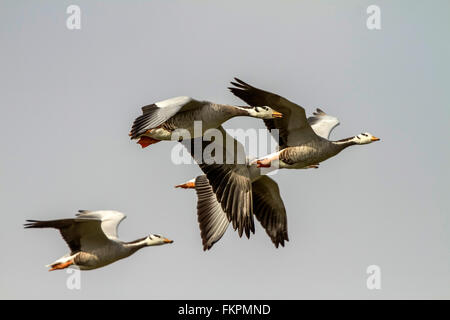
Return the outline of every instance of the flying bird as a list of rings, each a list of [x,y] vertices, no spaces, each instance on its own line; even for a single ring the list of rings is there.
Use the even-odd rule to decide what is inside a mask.
[[[235,159],[232,163],[218,160],[213,163],[197,162],[205,174],[175,187],[187,189],[195,189],[197,194],[197,212],[203,246],[204,251],[210,249],[224,234],[230,222],[241,237],[244,232],[248,238],[255,231],[253,215],[258,219],[276,247],[283,246],[288,239],[286,210],[277,183],[269,177],[261,174],[261,170],[245,156],[245,150],[242,144],[230,136],[221,125],[218,129],[222,134],[210,143],[202,142],[203,150],[207,147],[211,149],[222,150],[223,159]],[[193,146],[189,147],[184,143],[188,150],[192,150]],[[196,144],[195,140],[190,144]]]
[[[64,256],[47,266],[50,267],[49,271],[67,268],[72,265],[78,266],[81,270],[90,270],[100,268],[124,258],[133,254],[141,248],[172,243],[173,241],[159,235],[151,234],[146,237],[130,242],[126,242],[119,240],[117,230],[120,223],[127,216],[120,212],[103,210],[101,211],[92,211],[80,210],[75,218],[44,221],[32,220],[28,220],[24,227],[27,228],[53,228],[58,229],[70,249],[70,253]]]
[[[279,168],[295,169],[304,168],[312,165],[316,166],[321,162],[326,160],[336,155],[349,146],[369,144],[380,139],[368,133],[363,133],[347,138],[335,141],[328,140],[327,131],[330,132],[334,127],[333,122],[325,123],[331,119],[327,119],[326,114],[322,114],[319,109],[315,115],[317,119],[323,118],[323,124],[325,128],[316,133],[311,126],[315,120],[307,120],[304,108],[276,94],[259,89],[248,84],[239,79],[235,78],[235,82],[230,82],[234,87],[229,88],[232,93],[247,103],[252,106],[269,105],[277,111],[283,114],[283,118],[277,119],[264,119],[266,126],[269,130],[275,129],[279,129],[279,151],[256,161],[259,167],[271,167],[271,161],[278,161]]]
[[[205,131],[212,128],[216,128],[226,121],[234,117],[241,116],[246,116],[263,119],[282,118],[282,114],[265,105],[252,107],[246,106],[236,106],[213,103],[208,101],[199,101],[187,96],[180,97],[172,98],[142,107],[142,115],[136,118],[129,134],[132,139],[137,141],[144,148],[152,144],[158,143],[163,140],[172,140],[172,134],[178,129],[185,129],[189,134],[189,138],[196,138],[203,135]],[[198,133],[194,129],[194,121],[201,121],[202,127]],[[177,136],[177,141],[181,138]]]

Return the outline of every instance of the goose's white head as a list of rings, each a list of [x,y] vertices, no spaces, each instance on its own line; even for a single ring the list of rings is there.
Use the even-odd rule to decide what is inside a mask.
[[[170,240],[162,236],[155,234],[150,234],[146,239],[146,245],[149,246],[161,245],[166,244],[173,243],[173,240]]]
[[[366,132],[367,133],[362,133],[356,136],[352,139],[356,144],[367,144],[371,143],[375,141],[379,141],[380,139],[376,137],[371,134]]]
[[[249,116],[262,119],[267,119],[280,118],[283,116],[282,113],[278,112],[267,106],[257,106],[255,107],[251,107],[247,109]]]

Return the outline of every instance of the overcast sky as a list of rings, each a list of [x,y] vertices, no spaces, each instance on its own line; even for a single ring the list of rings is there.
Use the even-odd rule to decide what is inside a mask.
[[[21,1],[0,1],[0,131],[1,148],[0,169],[1,249],[0,298],[58,298],[229,299],[254,298],[277,299],[320,298],[450,298],[449,145],[450,94],[449,90],[450,58],[450,5],[448,1],[347,1],[340,6],[334,1]],[[127,137],[133,119],[140,114],[140,106],[183,94],[220,103],[243,104],[226,89],[234,75],[254,85],[282,95],[303,106],[309,115],[318,106],[342,121],[331,137],[337,140],[367,131],[381,138],[381,142],[350,148],[322,164],[318,170],[280,171],[276,176],[287,211],[290,239],[285,248],[276,249],[258,223],[252,239],[240,239],[231,227],[210,252],[203,252],[197,221],[195,191],[172,188],[202,173],[196,165],[175,165],[170,161],[171,142],[160,143],[143,150]],[[172,245],[145,248],[131,257],[100,269],[81,273],[81,290],[66,288],[67,271],[48,272],[45,266],[69,251],[56,230],[23,230],[24,219],[51,219],[72,217],[78,209],[116,209],[129,215],[118,230],[121,238],[131,241],[154,232],[175,240]],[[373,3],[381,7],[381,30],[368,30],[366,8]],[[71,3],[81,7],[81,30],[68,30],[66,9]],[[376,264],[381,270],[381,290],[367,290],[367,266]],[[226,128],[263,128],[262,120],[242,118],[228,122]]]

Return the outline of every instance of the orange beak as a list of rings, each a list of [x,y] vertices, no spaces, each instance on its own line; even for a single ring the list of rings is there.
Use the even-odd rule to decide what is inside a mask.
[[[163,241],[166,243],[172,243],[175,241],[166,238],[165,237]]]
[[[175,186],[175,188],[191,189],[195,189],[195,182],[186,182],[186,183],[178,185]]]
[[[372,136],[371,141],[379,141],[380,139],[381,138],[373,137]]]
[[[283,116],[283,114],[279,112],[275,111],[272,113],[272,116],[275,118],[282,118]]]

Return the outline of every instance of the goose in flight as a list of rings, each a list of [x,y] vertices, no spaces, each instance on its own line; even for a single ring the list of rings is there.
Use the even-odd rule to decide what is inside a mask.
[[[117,232],[118,226],[122,220],[127,216],[117,211],[92,211],[80,210],[75,218],[44,221],[28,220],[24,227],[27,228],[53,228],[58,229],[70,249],[70,253],[64,256],[47,266],[50,267],[49,271],[67,268],[71,265],[75,265],[82,270],[89,270],[99,268],[107,265],[131,255],[141,248],[172,243],[173,241],[159,235],[151,234],[149,236],[130,242],[125,242],[118,239]]]
[[[284,242],[288,241],[287,222],[286,212],[277,183],[269,177],[261,174],[261,170],[245,157],[245,150],[241,143],[232,137],[220,125],[218,129],[222,135],[209,143],[202,142],[202,148],[222,150],[219,154],[223,155],[223,161],[215,161],[209,164],[204,161],[196,161],[205,174],[175,187],[189,189],[195,189],[197,194],[197,213],[204,250],[210,249],[224,234],[230,222],[241,237],[244,232],[248,238],[255,231],[253,215],[258,219],[276,247],[284,246]],[[197,140],[193,140],[190,147],[184,141],[182,142],[190,152]],[[224,159],[234,159],[227,163]]]
[[[181,96],[158,102],[142,107],[142,115],[136,118],[129,134],[132,140],[136,139],[143,148],[163,140],[172,140],[172,134],[177,129],[184,129],[188,131],[190,138],[196,138],[203,135],[205,131],[212,128],[216,128],[226,121],[237,116],[247,116],[264,119],[282,118],[282,114],[264,105],[252,107],[244,106],[235,106],[219,104],[206,101],[199,101],[187,96]],[[194,121],[201,121],[202,125],[201,130],[194,130]]]
[[[269,130],[275,129],[279,129],[279,151],[256,161],[259,167],[270,167],[273,161],[278,161],[278,167],[292,169],[304,168],[312,165],[316,165],[336,155],[344,149],[353,145],[362,145],[371,143],[380,139],[368,133],[362,133],[355,136],[340,140],[334,141],[328,141],[327,130],[331,131],[333,127],[333,120],[320,113],[320,111],[315,114],[316,118],[323,118],[324,129],[316,133],[311,126],[311,122],[307,120],[304,108],[280,96],[254,87],[236,78],[235,81],[230,83],[234,86],[229,88],[232,93],[247,103],[252,106],[269,105],[274,109],[283,114],[283,118],[279,119],[264,119],[266,126]]]
[[[223,235],[228,227],[230,220],[237,219],[238,215],[242,219],[243,213],[254,214],[274,244],[277,249],[280,245],[284,247],[285,241],[289,241],[288,235],[286,210],[277,183],[269,177],[262,174],[256,163],[246,158],[245,166],[237,164],[227,165],[221,167],[216,164],[212,167],[204,164],[199,165],[207,175],[202,175],[176,186],[178,188],[195,189],[197,196],[197,213],[203,246],[203,250],[209,250]],[[322,109],[318,109],[307,120],[315,133],[327,139],[332,131],[339,123],[338,119],[325,113]],[[228,155],[233,149],[236,153],[234,160],[241,159],[245,151],[242,145],[221,127],[219,129],[222,133],[223,140],[215,140],[211,144],[223,149],[223,154]],[[244,185],[244,190],[251,190],[248,197],[240,196]],[[227,141],[232,141],[233,148],[225,148]],[[233,205],[236,201],[240,204],[236,209]],[[231,186],[227,190],[226,186],[229,182]],[[308,166],[312,168],[317,168],[317,166]],[[248,224],[253,226],[253,221]],[[249,230],[254,232],[254,227]],[[242,183],[237,183],[238,179]]]

